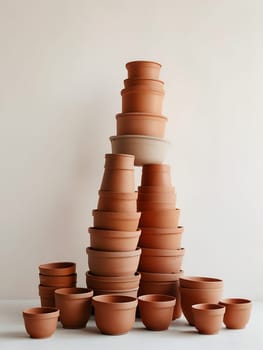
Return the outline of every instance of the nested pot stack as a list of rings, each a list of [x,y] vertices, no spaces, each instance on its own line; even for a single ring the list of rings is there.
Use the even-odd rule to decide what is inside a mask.
[[[89,270],[86,274],[86,282],[88,287],[94,290],[94,295],[107,294],[119,294],[131,296],[137,296],[140,278],[140,274],[136,273],[138,266],[141,249],[137,248],[139,237],[141,232],[138,227],[140,212],[137,212],[137,193],[133,190],[135,189],[134,176],[134,156],[125,154],[105,154],[105,160],[104,173],[102,178],[97,206],[93,211],[93,226],[88,229],[90,236],[90,245],[86,250],[88,257]]]

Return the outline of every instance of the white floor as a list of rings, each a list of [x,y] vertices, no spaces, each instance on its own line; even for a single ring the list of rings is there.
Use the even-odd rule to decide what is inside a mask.
[[[201,335],[192,327],[188,326],[184,318],[174,321],[170,326],[169,330],[161,332],[154,332],[146,330],[140,320],[137,320],[132,330],[127,334],[119,336],[108,336],[100,334],[95,325],[93,317],[88,323],[86,329],[78,330],[67,330],[62,328],[60,324],[54,335],[50,338],[37,340],[29,338],[25,331],[22,316],[22,310],[27,307],[39,305],[39,300],[34,300],[6,301],[2,300],[0,303],[0,350],[7,350],[12,349],[21,350],[40,349],[57,350],[64,349],[84,350],[104,349],[108,350],[131,349],[135,350],[140,349],[154,350],[167,349],[179,350],[183,349],[188,350],[202,350],[206,349],[213,350],[244,350],[263,350],[263,303],[253,303],[253,307],[251,319],[246,328],[242,330],[230,330],[223,328],[218,335]]]

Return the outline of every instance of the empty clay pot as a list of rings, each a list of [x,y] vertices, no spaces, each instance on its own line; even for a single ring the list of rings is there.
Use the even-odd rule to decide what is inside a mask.
[[[251,300],[238,298],[229,298],[223,300],[219,302],[219,304],[225,306],[226,310],[224,317],[224,324],[225,324],[227,328],[234,329],[241,329],[245,327],[249,320],[252,306],[252,304]]]
[[[74,287],[76,284],[77,279],[77,275],[75,272],[74,274],[63,276],[65,275],[59,276],[49,275],[45,275],[39,274],[40,284],[46,286],[61,288],[64,287]]]
[[[55,307],[55,298],[54,291],[58,288],[56,287],[52,287],[44,286],[40,284],[39,287],[39,294],[42,308],[43,307]]]
[[[45,307],[33,307],[35,308],[30,308],[23,311],[23,317],[26,330],[29,335],[33,338],[44,338],[49,337],[55,332],[57,325],[59,315],[59,311],[57,308]]]
[[[172,186],[171,183],[171,179],[170,166],[166,164],[145,164],[142,169],[141,186],[165,186],[169,187]]]
[[[135,185],[134,174],[134,169],[111,169],[105,168],[100,188],[100,190],[106,191],[119,192],[134,192]]]
[[[185,252],[184,248],[172,250],[158,249],[154,249],[142,248],[142,252],[138,269],[140,271],[158,273],[177,273],[180,271],[184,254]]]
[[[88,264],[91,272],[96,275],[103,276],[125,276],[134,275],[137,270],[141,252],[140,247],[133,251],[123,252],[113,252],[101,251],[90,248],[87,248],[86,251],[88,255]]]
[[[103,191],[99,191],[99,197],[98,202],[97,209],[102,211],[121,212],[125,211],[126,212],[136,212],[137,210],[137,192],[121,192]]]
[[[158,210],[144,211],[142,212],[139,224],[139,227],[146,227],[167,228],[177,228],[179,225],[179,220],[180,210],[181,209],[178,208],[174,209]]]
[[[130,87],[139,88],[148,88],[161,91],[164,91],[164,82],[160,80],[154,79],[150,79],[134,78],[124,79],[124,87],[127,88],[132,88]]]
[[[164,160],[169,147],[169,142],[161,138],[154,137],[141,135],[120,135],[116,136],[111,136],[110,139],[113,153],[135,154],[135,163],[133,164],[140,166],[145,164],[154,163],[162,163]]]
[[[184,277],[180,277],[180,286],[185,288],[189,288],[200,289],[198,288],[207,289],[211,288],[214,289],[219,288],[223,288],[223,280],[216,278],[209,277],[191,276],[182,276]]]
[[[198,331],[202,334],[215,334],[219,332],[222,327],[223,318],[225,310],[225,307],[221,305],[217,304],[211,304],[205,303],[203,304],[196,304],[192,306],[192,310],[194,322],[194,324]]]
[[[51,263],[43,264],[39,265],[39,270],[40,274],[44,275],[53,276],[62,276],[71,275],[75,273],[76,271],[76,264],[73,262],[53,262]]]
[[[135,159],[134,155],[130,154],[112,154],[108,153],[110,154],[105,154],[105,161],[104,168],[111,169],[128,169],[132,170],[134,167],[134,159]]]
[[[84,328],[89,320],[91,308],[91,299],[93,295],[93,291],[91,289],[83,288],[64,288],[55,290],[55,298],[56,306],[60,311],[60,320],[64,328]]]
[[[138,288],[141,276],[140,273],[136,272],[135,274],[126,276],[108,277],[95,275],[90,272],[91,271],[86,271],[86,281],[87,287],[88,287],[94,290],[112,290],[112,292],[116,293],[117,291],[128,290],[133,290]]]
[[[138,303],[140,314],[141,319],[146,328],[150,330],[158,331],[167,330],[172,320],[175,303],[175,297],[166,295],[156,294],[149,294],[147,295],[143,295],[138,298]]]
[[[128,78],[137,79],[135,78],[146,79],[159,79],[161,64],[157,63],[158,62],[146,61],[131,61],[133,62],[129,62],[125,65],[128,71]]]
[[[94,296],[99,295],[108,295],[106,294],[115,295],[129,296],[132,297],[137,298],[139,288],[134,288],[136,289],[122,290],[100,290],[98,289],[94,290]]]
[[[93,210],[92,214],[93,216],[93,221],[94,225],[92,225],[96,228],[112,230],[123,231],[129,231],[134,232],[137,230],[140,217],[141,213],[137,212],[111,212],[107,211]]]
[[[176,229],[172,229],[154,228],[142,228],[142,232],[139,239],[139,245],[141,248],[162,249],[170,249],[175,250],[181,248],[181,244],[182,236],[184,229],[184,227],[180,226]]]
[[[114,335],[126,333],[132,328],[135,321],[135,316],[137,304],[138,302],[136,298],[127,296],[117,295],[102,295],[98,296],[94,296],[92,299],[92,303],[94,307],[95,311],[95,318],[96,324],[99,330],[104,334]]]
[[[117,125],[117,135],[145,135],[154,137],[163,138],[165,133],[165,129],[167,118],[163,116],[147,113],[121,113],[116,115]]]
[[[90,244],[91,248],[98,250],[109,251],[130,251],[136,249],[141,232],[140,229],[134,232],[126,231],[118,231],[99,229],[89,227],[90,239]]]

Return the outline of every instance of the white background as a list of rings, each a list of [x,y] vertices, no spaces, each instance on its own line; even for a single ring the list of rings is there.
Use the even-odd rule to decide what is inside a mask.
[[[169,119],[166,136],[172,143],[169,159],[178,196],[178,206],[182,209],[181,222],[185,227],[183,244],[186,249],[183,267],[186,273],[222,277],[225,282],[225,296],[238,296],[262,300],[263,290],[262,218],[263,174],[262,146],[263,114],[262,94],[263,86],[263,2],[254,0],[188,0],[184,1],[110,0],[99,1],[79,0],[0,0],[0,117],[0,167],[0,217],[1,221],[0,254],[1,298],[36,298],[38,293],[38,265],[45,262],[61,260],[76,260],[80,285],[84,285],[87,260],[85,250],[89,240],[87,229],[92,223],[91,210],[95,208],[104,164],[104,154],[111,151],[109,137],[115,134],[115,114],[121,111],[121,98],[119,93],[126,75],[125,62],[137,59],[155,60],[162,63],[161,79],[165,81],[164,113]]]

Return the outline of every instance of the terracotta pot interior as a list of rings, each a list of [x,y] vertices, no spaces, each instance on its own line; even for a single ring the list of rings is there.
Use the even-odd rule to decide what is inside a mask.
[[[149,295],[144,295],[139,297],[139,301],[140,300],[147,302],[165,302],[174,300],[176,299],[172,296],[165,295],[153,294],[147,294]]]
[[[199,310],[212,310],[223,309],[224,307],[224,306],[217,304],[195,304],[197,305],[192,305],[192,308]]]

